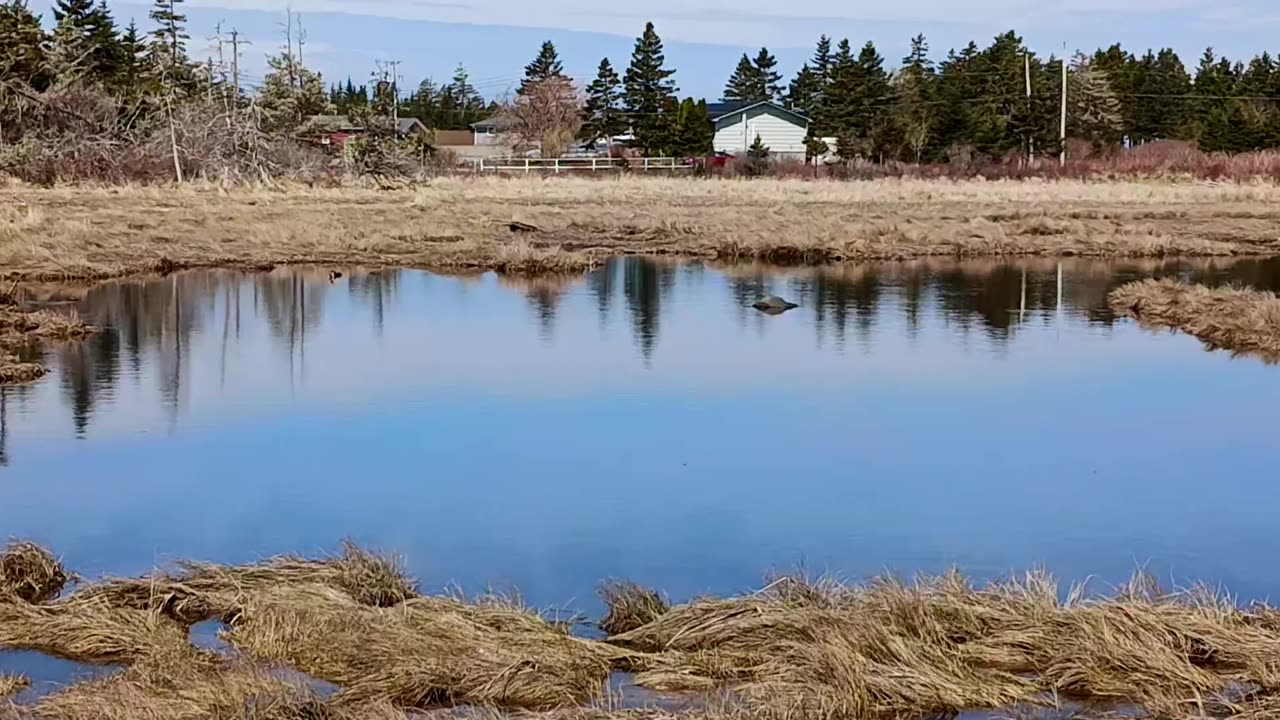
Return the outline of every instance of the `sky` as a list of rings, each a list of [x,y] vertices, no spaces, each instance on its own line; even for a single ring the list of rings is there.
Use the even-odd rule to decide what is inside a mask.
[[[789,77],[808,58],[819,34],[850,38],[856,47],[872,39],[892,66],[906,51],[910,36],[924,32],[936,58],[972,39],[982,43],[1012,27],[1040,54],[1060,53],[1063,47],[1088,50],[1118,42],[1135,49],[1172,46],[1190,66],[1209,45],[1234,58],[1280,49],[1273,40],[1280,25],[1280,7],[1271,0],[1074,0],[1070,3],[1046,3],[1035,0],[916,0],[902,3],[879,0],[809,0],[800,4],[772,0],[538,0],[291,0],[288,4],[301,13],[308,37],[304,60],[331,80],[367,80],[379,60],[398,60],[402,87],[415,87],[425,77],[446,81],[460,62],[469,70],[472,80],[487,97],[509,93],[544,39],[555,42],[568,73],[589,82],[601,58],[607,56],[619,71],[627,65],[634,39],[651,19],[665,43],[668,65],[676,68],[681,94],[716,99],[740,55],[766,45],[778,57],[780,68]],[[253,43],[245,49],[242,67],[253,82],[265,71],[265,55],[281,44],[286,0],[187,0],[194,55],[200,55],[219,22]],[[144,28],[150,2],[111,2],[120,23],[135,17]],[[32,9],[46,10],[53,0],[31,0]]]

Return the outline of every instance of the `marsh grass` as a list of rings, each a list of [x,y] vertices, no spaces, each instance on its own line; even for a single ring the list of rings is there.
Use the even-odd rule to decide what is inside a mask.
[[[25,676],[4,673],[0,673],[0,700],[13,696],[26,689],[31,685],[30,679]]]
[[[0,554],[0,601],[6,596],[14,597],[27,603],[46,603],[58,597],[70,578],[61,562],[49,551],[33,543],[14,540]]]
[[[21,361],[16,351],[35,342],[53,340],[72,340],[81,339],[95,331],[73,314],[62,314],[44,310],[29,311],[18,307],[9,290],[0,296],[0,385],[17,384],[30,382],[44,376],[45,370],[40,364]]]
[[[23,718],[262,718],[267,720],[389,718],[448,709],[449,717],[575,719],[700,717],[709,720],[850,720],[951,716],[968,710],[1075,711],[1087,717],[1267,719],[1280,711],[1280,615],[1266,606],[1241,607],[1228,597],[1197,586],[1168,592],[1146,574],[1101,593],[1083,585],[1064,588],[1043,571],[977,585],[956,572],[906,579],[888,576],[857,584],[791,574],[770,578],[762,590],[737,597],[701,598],[671,607],[659,593],[625,581],[605,584],[607,642],[576,637],[561,624],[507,596],[422,595],[399,561],[348,545],[339,556],[317,560],[278,558],[244,567],[180,563],[178,572],[136,582],[164,588],[184,584],[191,602],[219,608],[229,651],[194,649],[172,607],[104,580],[49,604],[32,604],[11,591],[0,598],[0,648],[30,649],[79,661],[122,666],[108,677],[78,682],[13,710]],[[625,709],[611,704],[605,679],[616,670],[633,671],[637,686],[686,696],[671,709]],[[50,555],[19,544],[32,567],[44,567]],[[318,694],[313,679],[336,685],[333,696]]]
[[[1116,312],[1135,318],[1144,325],[1177,329],[1199,338],[1211,349],[1224,349],[1244,354],[1258,355],[1270,362],[1280,362],[1280,299],[1274,293],[1229,287],[1218,288],[1190,285],[1171,279],[1138,281],[1118,288],[1109,295],[1110,304]]]

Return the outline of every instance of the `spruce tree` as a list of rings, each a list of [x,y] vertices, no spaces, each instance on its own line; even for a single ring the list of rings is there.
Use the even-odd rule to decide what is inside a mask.
[[[675,71],[664,68],[665,58],[661,41],[651,21],[636,42],[631,61],[624,77],[624,106],[632,124],[635,145],[648,157],[669,144],[673,121],[671,113],[676,87],[671,78]]]
[[[812,62],[813,71],[821,83],[825,85],[830,79],[830,75],[832,62],[831,49],[831,41],[829,37],[824,34],[819,39]]]
[[[32,13],[24,0],[9,0],[0,3],[0,79],[7,79],[27,84],[38,90],[46,89],[51,79],[48,69],[48,60],[45,48],[46,37],[38,16]]]
[[[186,28],[186,16],[178,12],[178,6],[185,0],[156,0],[149,16],[156,26],[152,33],[157,66],[171,87],[188,79],[189,71],[185,49],[185,44],[189,37]]]
[[[521,83],[518,93],[523,94],[530,84],[556,77],[564,77],[563,68],[554,44],[550,41],[545,41],[541,46],[539,53],[532,62],[525,66],[525,76]]]
[[[757,135],[752,143],[748,148],[746,161],[744,165],[744,170],[747,175],[753,177],[763,175],[768,169],[770,153],[770,149],[763,142],[761,137]]]
[[[146,72],[147,50],[146,43],[135,22],[131,20],[121,38],[120,45],[120,65],[116,74],[116,86],[122,90],[127,96],[135,97],[141,94],[146,83]]]
[[[1095,66],[1092,60],[1083,54],[1077,54],[1072,63],[1068,86],[1068,135],[1091,143],[1096,151],[1119,144],[1124,126],[1123,109],[1111,86],[1106,72]]]
[[[581,135],[585,140],[608,139],[626,133],[629,124],[621,106],[622,96],[622,81],[607,58],[603,58],[598,68],[597,77],[587,86],[584,113],[586,118]]]
[[[861,80],[858,66],[853,56],[848,39],[842,39],[837,46],[837,51],[831,61],[829,70],[830,80],[821,108],[822,112],[815,120],[815,133],[820,137],[834,136],[842,140],[851,140],[854,136],[854,127],[856,123],[856,106]],[[851,157],[852,148],[842,147],[837,148],[843,157]]]
[[[757,69],[752,63],[749,57],[744,53],[741,57],[733,73],[727,82],[722,98],[727,101],[751,101],[759,99],[757,89],[760,85]]]
[[[903,60],[903,66],[898,76],[895,91],[895,108],[904,146],[911,160],[920,163],[934,139],[935,127],[934,94],[936,78],[935,70],[928,56],[928,46],[923,34],[912,39],[910,52]]]
[[[822,87],[818,76],[806,62],[790,83],[783,102],[784,106],[802,113],[811,113],[822,92]]]
[[[696,102],[691,98],[686,98],[680,105],[677,115],[675,139],[671,150],[680,157],[701,157],[712,153],[713,138],[714,132],[705,100]]]
[[[104,1],[95,4],[93,0],[55,0],[52,10],[56,26],[53,39],[53,51],[54,63],[62,68],[63,74],[92,82],[105,83],[111,80],[118,70],[121,60],[120,39],[113,19]]]
[[[757,88],[757,100],[779,101],[783,94],[782,87],[780,86],[781,76],[776,70],[777,60],[766,48],[762,47],[754,60]]]

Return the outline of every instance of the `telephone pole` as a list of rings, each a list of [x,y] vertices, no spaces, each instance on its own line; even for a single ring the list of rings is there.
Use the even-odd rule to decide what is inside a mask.
[[[1065,166],[1067,155],[1066,145],[1067,133],[1067,102],[1068,94],[1067,85],[1068,81],[1067,64],[1067,47],[1065,41],[1063,45],[1062,70],[1061,120],[1060,125],[1060,166]]]
[[[398,89],[398,67],[402,62],[398,60],[390,60],[388,63],[391,69],[390,83],[392,95],[393,121],[398,132],[398,106],[399,102]]]
[[[1026,94],[1029,117],[1032,104],[1032,92],[1029,51],[1024,53],[1024,67]],[[1027,161],[1029,166],[1034,165],[1034,135],[1029,133],[1028,136],[1028,152]]]

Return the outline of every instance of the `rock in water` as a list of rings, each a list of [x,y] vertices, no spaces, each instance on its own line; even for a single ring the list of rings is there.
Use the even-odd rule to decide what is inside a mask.
[[[767,314],[780,314],[799,306],[776,296],[768,296],[756,302],[753,306],[756,309]]]

